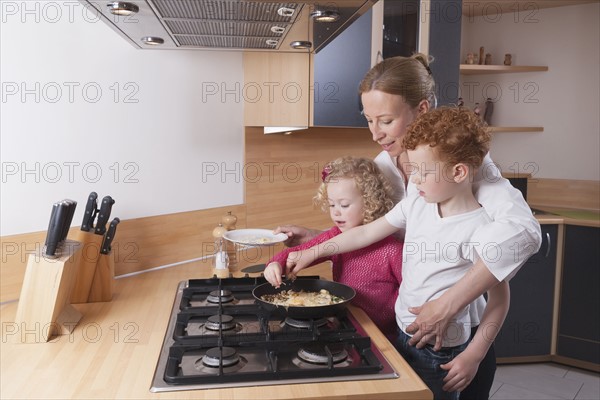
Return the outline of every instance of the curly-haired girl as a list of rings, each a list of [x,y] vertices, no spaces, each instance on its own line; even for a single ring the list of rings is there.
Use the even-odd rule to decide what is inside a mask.
[[[300,246],[285,249],[270,260],[264,273],[266,279],[278,288],[281,284],[282,268],[290,252],[305,249],[326,241],[351,228],[371,222],[383,216],[393,208],[392,191],[389,183],[372,160],[361,158],[345,157],[337,159],[326,165],[322,173],[323,180],[314,199],[314,203],[325,211],[329,210],[330,216],[335,226]],[[356,294],[353,304],[363,309],[386,336],[393,340],[397,334],[394,305],[401,279],[402,243],[393,236],[389,236],[362,249],[334,256],[316,259],[311,266],[327,260],[332,262],[333,280],[354,287]]]

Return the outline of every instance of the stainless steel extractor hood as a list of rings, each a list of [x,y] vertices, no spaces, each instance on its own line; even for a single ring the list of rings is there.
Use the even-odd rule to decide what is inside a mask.
[[[131,1],[95,0],[80,0],[137,49],[208,49],[254,51],[317,52],[374,4],[376,0],[305,1],[296,3],[268,1],[222,0],[135,0]],[[321,17],[330,22],[317,22],[317,17]]]

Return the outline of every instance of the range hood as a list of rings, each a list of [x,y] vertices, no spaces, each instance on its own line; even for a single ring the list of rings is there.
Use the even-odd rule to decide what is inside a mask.
[[[377,0],[345,0],[316,2],[311,0],[297,3],[266,1],[224,0],[135,0],[131,1],[93,0],[80,0],[133,46],[140,49],[179,49],[264,51],[303,52],[317,52],[373,5]],[[317,22],[317,16],[330,17],[334,22]]]

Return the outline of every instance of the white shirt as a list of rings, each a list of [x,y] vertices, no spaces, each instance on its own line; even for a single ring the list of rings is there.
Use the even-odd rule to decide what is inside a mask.
[[[396,319],[399,327],[406,333],[406,327],[414,321],[416,316],[408,311],[409,307],[419,306],[442,295],[445,291],[459,281],[472,266],[479,256],[475,251],[477,247],[473,240],[477,231],[492,221],[483,208],[462,214],[443,218],[439,216],[437,203],[427,203],[418,193],[414,193],[396,205],[385,217],[390,224],[405,231],[402,271],[402,280],[395,306]],[[450,322],[443,338],[443,347],[451,347],[461,345],[469,339],[472,327],[479,325],[485,302],[482,296],[459,312]]]
[[[498,251],[495,257],[489,251],[485,263],[490,272],[500,281],[512,278],[529,257],[539,250],[542,241],[540,225],[533,215],[521,192],[512,186],[508,180],[502,177],[500,171],[491,159],[488,152],[474,180],[473,188],[476,199],[484,208],[493,221],[477,232],[473,240],[479,244],[478,252],[483,251],[484,247],[489,250],[495,247]],[[403,176],[397,168],[394,160],[386,151],[382,151],[374,160],[393,186],[398,201],[416,191],[415,184],[409,183],[406,191]]]

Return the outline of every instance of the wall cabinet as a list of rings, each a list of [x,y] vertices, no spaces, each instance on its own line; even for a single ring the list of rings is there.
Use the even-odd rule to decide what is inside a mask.
[[[520,357],[527,357],[550,356],[551,352],[555,284],[558,232],[558,225],[542,225],[542,244],[539,251],[528,260],[510,282],[510,308],[502,328],[495,341],[495,349],[498,362],[511,362]]]
[[[596,369],[600,369],[600,320],[597,315],[600,305],[600,292],[599,288],[600,276],[600,228],[594,227],[567,225],[565,235],[564,260],[560,301],[560,306],[557,347],[557,355],[588,363],[595,364]]]
[[[270,126],[309,127],[309,105],[310,87],[309,83],[310,55],[306,53],[270,53],[250,52],[243,55],[245,80],[242,92],[244,104],[244,122],[246,126]]]
[[[367,121],[361,114],[362,109],[358,92],[359,83],[371,66],[371,49],[372,11],[370,10],[359,18],[349,27],[318,53],[313,55],[313,120],[311,125],[326,127],[367,127]]]

